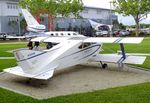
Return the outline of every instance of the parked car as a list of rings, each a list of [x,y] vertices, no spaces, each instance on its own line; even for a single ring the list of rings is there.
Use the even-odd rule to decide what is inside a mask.
[[[108,26],[106,25],[101,25],[103,26],[99,26],[96,31],[96,36],[105,36],[110,34],[110,30]]]
[[[0,39],[6,40],[7,34],[5,33],[0,33]]]
[[[114,32],[113,30],[113,36],[119,36],[119,30],[115,30]]]
[[[129,35],[129,31],[125,30],[121,30],[119,33],[120,36],[128,36]]]
[[[109,33],[109,31],[96,31],[96,36],[102,36],[110,34]]]

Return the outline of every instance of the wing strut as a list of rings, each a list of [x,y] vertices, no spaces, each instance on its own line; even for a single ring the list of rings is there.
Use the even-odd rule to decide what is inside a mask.
[[[120,68],[123,68],[124,64],[122,63],[126,58],[125,50],[124,45],[123,43],[120,43],[121,55],[122,55],[121,59],[122,58],[118,64],[119,69]]]
[[[122,55],[122,58],[125,59],[126,59],[125,49],[124,48],[124,44],[122,43],[120,43],[120,47]]]

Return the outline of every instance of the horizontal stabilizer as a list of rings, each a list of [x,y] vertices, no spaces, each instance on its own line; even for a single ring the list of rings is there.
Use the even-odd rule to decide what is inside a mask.
[[[23,72],[22,68],[18,66],[10,68],[4,70],[4,72],[5,72],[16,75],[24,77],[37,79],[46,80],[52,77],[54,72],[54,69],[48,69],[50,70],[42,73],[41,73],[33,75],[34,74],[30,74]]]
[[[142,42],[144,38],[134,37],[132,37],[128,38],[130,37],[125,38],[119,37],[90,37],[92,38],[88,38],[83,41],[86,42],[91,42],[95,43],[93,42],[107,43],[120,43],[133,44],[138,44]]]
[[[122,55],[112,54],[99,54],[95,56],[90,60],[92,61],[99,62],[100,61],[114,63],[123,63],[127,64],[125,63],[130,64],[143,64],[146,58],[147,57],[141,56],[127,56],[125,60],[124,58],[123,60]]]

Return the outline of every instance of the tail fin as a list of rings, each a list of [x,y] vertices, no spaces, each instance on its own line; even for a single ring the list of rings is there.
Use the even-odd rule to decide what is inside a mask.
[[[46,29],[45,25],[42,25],[37,22],[37,21],[31,14],[27,9],[22,9],[22,12],[26,21],[28,26],[27,29],[28,31],[35,32],[44,32]]]
[[[28,26],[31,25],[40,25],[36,20],[27,9],[22,9],[22,12],[26,21]]]
[[[49,70],[50,69],[54,68],[55,67],[56,69],[56,65],[54,64],[53,64],[49,66],[48,67],[50,54],[46,53],[48,52],[37,51],[25,49],[19,49],[21,50],[16,50],[14,53],[15,56],[17,60],[18,65],[20,66],[25,73],[30,74],[37,74],[42,73]]]

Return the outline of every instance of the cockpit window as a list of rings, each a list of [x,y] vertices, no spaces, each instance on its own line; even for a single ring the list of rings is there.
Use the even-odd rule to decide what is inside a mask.
[[[79,49],[82,49],[90,46],[92,44],[90,43],[82,43],[79,47]]]
[[[73,35],[78,35],[75,33],[73,33]]]
[[[57,36],[58,36],[58,33],[54,34]]]

